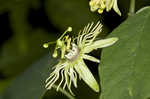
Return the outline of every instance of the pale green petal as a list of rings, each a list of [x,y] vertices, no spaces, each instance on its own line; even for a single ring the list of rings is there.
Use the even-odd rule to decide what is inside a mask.
[[[100,60],[92,56],[84,54],[83,57],[85,59],[95,62],[100,63]]]
[[[110,11],[113,6],[114,2],[114,0],[106,0],[106,11]]]
[[[85,47],[83,52],[86,53],[90,53],[90,52],[99,48],[102,48],[110,46],[114,44],[118,39],[117,37],[113,37],[113,38],[104,39],[95,41],[94,43],[89,46]]]
[[[99,92],[99,86],[94,77],[86,65],[83,60],[79,60],[78,63],[78,65],[75,65],[75,69],[78,73],[79,75],[83,80],[83,82],[84,80],[86,84],[96,92]]]
[[[119,9],[117,4],[117,0],[115,0],[114,3],[113,8],[116,13],[121,16],[121,13]]]

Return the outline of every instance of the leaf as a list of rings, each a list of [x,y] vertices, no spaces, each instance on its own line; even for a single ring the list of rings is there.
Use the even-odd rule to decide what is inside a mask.
[[[144,9],[138,13],[134,16],[129,18],[115,30],[114,30],[110,36],[111,37],[118,37],[119,39],[117,43],[111,47],[107,48],[104,49],[102,53],[101,62],[102,62],[99,67],[99,71],[101,83],[101,90],[102,90],[100,99],[146,99],[150,98],[150,31],[150,7],[146,7],[148,8]]]
[[[42,97],[46,90],[44,87],[45,87],[45,82],[44,82],[45,80],[48,76],[50,72],[50,67],[54,65],[55,61],[50,57],[47,57],[50,55],[46,56],[42,58],[37,62],[35,63],[29,68],[14,80],[12,82],[4,93],[2,99],[40,99],[40,97]]]

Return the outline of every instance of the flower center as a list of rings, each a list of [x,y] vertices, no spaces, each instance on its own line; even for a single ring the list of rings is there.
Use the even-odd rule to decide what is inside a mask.
[[[72,49],[70,50],[69,51],[65,56],[69,61],[74,61],[80,54],[80,49],[75,45],[77,44],[72,43]]]

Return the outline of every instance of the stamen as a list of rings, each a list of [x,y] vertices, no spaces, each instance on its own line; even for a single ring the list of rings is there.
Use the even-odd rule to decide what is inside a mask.
[[[68,32],[70,32],[72,31],[72,27],[68,27],[67,31],[68,29]]]
[[[43,46],[44,48],[48,48],[49,46],[50,45],[56,43],[56,41],[54,41],[52,42],[44,43]]]
[[[66,40],[67,44],[66,49],[69,50],[70,49],[71,39],[72,38],[67,38]]]
[[[71,32],[72,31],[72,27],[68,27],[68,29],[63,33],[59,39],[63,38],[63,37],[67,32]]]
[[[54,50],[53,57],[54,58],[56,58],[58,54],[57,51],[57,45]]]

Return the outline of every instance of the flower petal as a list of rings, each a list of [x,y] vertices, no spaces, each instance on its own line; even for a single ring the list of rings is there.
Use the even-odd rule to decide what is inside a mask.
[[[78,73],[79,75],[83,80],[83,82],[84,80],[86,84],[96,92],[99,92],[99,86],[97,82],[92,74],[82,59],[78,61],[78,65],[75,65],[75,69]]]
[[[98,63],[100,63],[100,60],[92,56],[84,54],[83,57],[85,59]]]
[[[106,0],[106,11],[110,11],[114,3],[114,0]]]
[[[98,48],[102,48],[110,46],[114,44],[118,39],[117,37],[111,37],[113,38],[104,39],[95,41],[94,43],[90,45],[85,47],[83,52],[85,53],[89,53],[94,50]]]
[[[117,4],[117,0],[115,0],[114,3],[113,8],[116,13],[121,16],[121,13],[119,9]]]

